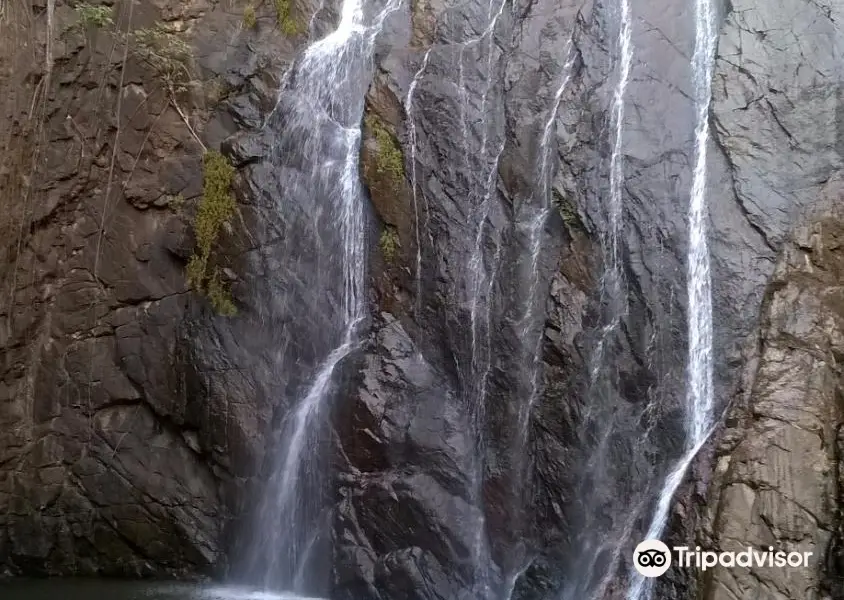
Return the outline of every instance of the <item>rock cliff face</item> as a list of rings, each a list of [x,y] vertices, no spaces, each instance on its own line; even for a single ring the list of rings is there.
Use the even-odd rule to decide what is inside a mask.
[[[336,474],[322,522],[333,543],[331,591],[335,598],[470,598],[479,576],[514,588],[513,598],[546,598],[579,589],[581,575],[612,568],[608,551],[578,563],[589,529],[614,536],[626,548],[646,525],[662,474],[678,453],[685,370],[685,257],[694,124],[690,66],[695,27],[689,6],[670,2],[633,3],[633,60],[620,144],[624,168],[622,249],[625,297],[607,299],[602,283],[608,225],[608,178],[614,131],[610,109],[618,78],[618,12],[614,2],[552,0],[450,3],[422,0],[400,5],[379,37],[365,120],[360,170],[368,192],[370,314],[362,349],[337,378],[333,419],[323,449]],[[273,432],[334,342],[326,332],[337,318],[338,299],[322,292],[338,277],[338,266],[321,233],[331,219],[314,190],[280,187],[278,173],[298,170],[296,147],[278,147],[286,116],[275,96],[298,49],[334,27],[340,2],[292,2],[289,27],[270,5],[154,2],[121,3],[101,15],[55,0],[15,3],[0,21],[0,86],[9,92],[2,104],[0,283],[0,564],[7,573],[193,575],[224,571],[254,498],[272,465]],[[840,227],[834,213],[802,222],[799,215],[836,200],[839,187],[828,182],[841,168],[842,7],[788,0],[763,5],[737,0],[723,9],[713,102],[709,195],[719,411],[736,398],[727,426],[695,469],[704,485],[714,469],[711,495],[690,485],[683,506],[699,509],[699,537],[719,545],[767,543],[770,535],[815,548],[825,559],[815,570],[780,581],[762,574],[717,571],[700,585],[678,580],[672,595],[718,599],[763,591],[773,598],[841,596],[838,459],[840,408]],[[233,161],[238,212],[221,237],[216,257],[239,312],[223,318],[189,288],[183,273],[194,246],[192,226],[202,190],[202,147],[219,148]],[[530,232],[546,157],[552,206],[537,259],[542,321],[524,330],[532,274]],[[140,55],[125,32],[159,27],[190,50],[176,72]],[[540,335],[540,394],[530,407],[534,334]],[[601,370],[594,372],[600,332],[614,316],[619,324],[602,344]],[[674,536],[690,536],[697,525],[676,514]],[[547,155],[540,142],[549,119],[552,126]],[[602,438],[608,451],[595,466]]]
[[[769,284],[762,313],[759,359],[748,402],[732,409],[718,450],[704,530],[716,548],[739,551],[750,545],[763,549],[770,545],[794,551],[814,553],[809,569],[716,569],[702,581],[702,599],[753,598],[840,598],[843,592],[841,577],[841,500],[842,352],[844,312],[842,281],[844,262],[841,183],[837,180],[829,184],[827,208],[796,230],[792,240],[786,244]]]
[[[248,353],[249,333],[234,334],[225,319],[214,319],[204,302],[193,299],[183,272],[193,244],[190,224],[203,184],[201,149],[195,131],[204,129],[205,143],[214,147],[256,113],[224,107],[227,96],[255,97],[278,82],[257,77],[261,35],[243,33],[242,17],[204,3],[149,2],[97,8],[50,1],[5,6],[0,26],[0,83],[3,89],[1,181],[3,216],[0,252],[0,424],[0,563],[5,573],[151,575],[208,573],[224,562],[225,524],[238,504],[233,494],[261,461],[263,432],[272,412],[259,386],[236,368],[237,357]],[[276,56],[290,50],[274,32],[275,16],[258,13]],[[221,38],[237,39],[249,36],[256,52],[219,44]]]

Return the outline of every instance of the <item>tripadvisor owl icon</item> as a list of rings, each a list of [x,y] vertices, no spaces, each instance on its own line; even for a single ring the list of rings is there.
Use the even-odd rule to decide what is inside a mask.
[[[642,541],[635,549],[633,555],[633,559],[634,567],[638,573],[645,577],[652,578],[661,576],[667,571],[671,564],[671,552],[667,545],[659,540],[653,539]]]

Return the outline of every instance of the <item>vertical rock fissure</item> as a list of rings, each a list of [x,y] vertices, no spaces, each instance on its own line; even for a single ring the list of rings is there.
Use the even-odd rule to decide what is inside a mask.
[[[415,281],[416,293],[414,310],[416,319],[420,318],[422,302],[422,250],[420,229],[419,196],[417,181],[417,134],[413,111],[413,104],[416,90],[426,70],[433,47],[430,47],[425,53],[420,67],[415,74],[409,87],[404,107],[408,126],[408,143],[410,147],[410,178],[414,217],[414,233],[416,248]]]

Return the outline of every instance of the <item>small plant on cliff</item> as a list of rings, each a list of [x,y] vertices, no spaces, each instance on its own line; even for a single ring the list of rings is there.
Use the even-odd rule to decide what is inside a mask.
[[[192,56],[190,46],[175,33],[159,22],[151,27],[136,30],[129,34],[129,42],[132,53],[153,68],[156,72],[173,91],[184,88],[191,78],[190,68]]]
[[[220,279],[219,271],[210,265],[212,251],[224,226],[236,212],[236,203],[231,189],[235,171],[228,159],[218,152],[213,150],[205,152],[203,165],[204,169],[204,183],[203,194],[197,210],[194,226],[196,241],[196,249],[187,266],[187,275],[190,286],[196,291],[207,295],[215,309],[222,314],[234,314],[234,306],[227,289]]]
[[[224,316],[233,316],[237,314],[237,309],[232,299],[228,286],[221,281],[219,270],[215,270],[208,282],[207,289],[207,296],[212,306],[217,313]]]
[[[255,7],[251,3],[245,7],[243,14],[243,20],[242,18],[243,26],[247,29],[254,29],[257,24],[257,20]]]
[[[300,30],[299,24],[292,16],[290,0],[274,0],[274,4],[276,12],[278,25],[284,35],[292,36],[298,34]]]
[[[383,231],[380,237],[379,245],[385,261],[389,264],[394,264],[398,257],[398,252],[400,247],[400,243],[396,229],[388,225]]]
[[[97,6],[82,2],[84,3],[77,4],[74,8],[78,18],[78,25],[83,28],[101,28],[113,26],[112,9],[110,6]]]
[[[565,198],[558,192],[555,189],[552,193],[553,201],[559,212],[566,226],[570,229],[583,229],[584,227],[576,208]]]
[[[375,166],[377,172],[390,178],[396,187],[405,177],[403,154],[396,140],[383,124],[374,115],[366,115],[365,124],[373,136],[376,145]]]

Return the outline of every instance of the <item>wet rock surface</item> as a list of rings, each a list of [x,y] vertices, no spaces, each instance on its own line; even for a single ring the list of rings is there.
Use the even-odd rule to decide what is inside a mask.
[[[695,25],[688,6],[661,2],[633,6],[633,65],[625,99],[622,257],[627,289],[620,326],[607,341],[600,386],[588,385],[600,331],[618,305],[601,295],[613,129],[609,112],[618,77],[618,7],[604,2],[469,2],[457,6],[433,0],[404,5],[388,20],[378,42],[363,134],[360,171],[367,188],[371,316],[360,348],[335,385],[328,456],[336,468],[324,525],[333,545],[331,585],[336,598],[469,598],[477,576],[478,531],[488,540],[490,578],[518,598],[555,598],[583,569],[577,559],[584,529],[615,533],[633,515],[632,532],[646,528],[661,475],[680,450],[685,368],[685,259],[694,126],[691,72]],[[7,29],[6,44],[34,35],[35,46],[2,55],[1,85],[20,90],[2,104],[8,129],[0,181],[7,213],[0,256],[0,564],[7,573],[189,575],[219,570],[249,542],[238,538],[273,463],[274,431],[333,346],[340,299],[331,293],[341,269],[324,231],[337,217],[322,209],[320,190],[279,186],[280,174],[305,170],[295,150],[276,143],[288,122],[276,92],[305,35],[281,36],[271,6],[258,7],[256,28],[245,27],[240,12],[201,3],[176,7],[163,0],[137,9],[135,27],[162,21],[186,27],[199,75],[175,100],[208,147],[221,147],[237,167],[238,218],[227,231],[221,257],[240,314],[224,320],[187,288],[183,268],[192,251],[191,216],[202,190],[201,149],[169,95],[144,65],[128,60],[124,78],[105,31],[76,31],[54,44],[51,80],[45,78],[45,6],[37,5],[35,29]],[[840,167],[841,20],[837,6],[781,0],[764,6],[738,0],[723,8],[711,120],[709,197],[719,411],[735,396],[737,407],[701,464],[671,523],[675,538],[697,535],[725,547],[735,541],[764,544],[773,535],[824,552],[824,563],[799,581],[717,571],[705,589],[711,599],[761,592],[778,599],[840,594],[841,524],[837,522],[837,362],[838,226],[834,216],[792,229]],[[522,328],[531,274],[528,226],[538,204],[540,140],[569,60],[571,78],[561,97],[548,155],[552,204],[539,257],[541,322]],[[293,7],[315,36],[330,30],[339,5],[299,3]],[[582,427],[588,415],[615,414],[605,464],[589,464],[604,430]],[[542,393],[527,411],[534,334],[539,336]],[[75,19],[72,7],[56,2],[57,30]],[[667,597],[692,597],[691,581],[678,581]],[[129,14],[121,3],[114,21],[125,28]],[[713,468],[712,495],[701,500]]]

